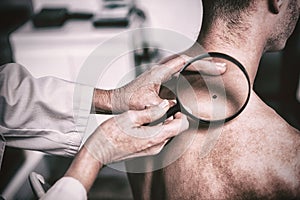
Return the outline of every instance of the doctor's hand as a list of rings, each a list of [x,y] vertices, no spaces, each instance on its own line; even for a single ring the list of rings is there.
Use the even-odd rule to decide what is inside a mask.
[[[180,113],[176,113],[173,118],[168,119],[163,123],[153,126],[144,126],[144,124],[150,123],[162,117],[172,105],[167,100],[163,100],[158,106],[154,106],[141,111],[128,111],[122,114],[109,119],[100,125],[88,139],[75,158],[66,173],[64,177],[72,177],[78,180],[85,187],[86,191],[89,191],[102,166],[109,163],[131,158],[156,154],[160,152],[169,139],[179,134],[188,128],[189,125],[186,117]]]
[[[154,155],[160,152],[163,147],[170,138],[175,136],[188,128],[188,122],[185,116],[180,113],[176,114],[173,119],[167,119],[165,122],[155,126],[146,126],[144,125],[152,122],[162,117],[170,107],[171,105],[168,100],[163,100],[158,106],[154,106],[141,111],[128,111],[120,115],[114,117],[101,124],[87,141],[84,145],[90,154],[102,164],[107,164],[113,162],[131,158],[149,155]]]
[[[169,58],[161,64],[156,65],[149,70],[145,72],[128,84],[120,88],[104,92],[100,90],[96,90],[95,95],[96,99],[94,104],[96,108],[100,108],[101,111],[109,111],[115,113],[120,113],[129,110],[141,110],[146,108],[150,106],[157,105],[164,100],[159,95],[162,85],[174,77],[180,71],[187,61],[191,59],[191,57],[185,55],[175,56]],[[198,61],[196,67],[197,71],[205,74],[214,75],[220,75],[226,71],[226,67],[207,61]]]

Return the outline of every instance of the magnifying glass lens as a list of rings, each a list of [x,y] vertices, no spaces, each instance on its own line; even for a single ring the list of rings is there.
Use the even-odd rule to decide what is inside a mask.
[[[235,60],[230,57],[216,56],[205,57],[205,58],[193,61],[181,72],[178,78],[176,91],[177,95],[177,99],[180,104],[182,110],[194,117],[205,122],[222,121],[228,121],[238,115],[243,110],[249,99],[250,87],[249,78],[243,66]],[[215,63],[226,64],[226,72],[222,74],[218,73],[218,69]],[[210,69],[205,71],[209,73],[204,73],[203,70],[198,70],[203,66],[203,62],[211,62]]]

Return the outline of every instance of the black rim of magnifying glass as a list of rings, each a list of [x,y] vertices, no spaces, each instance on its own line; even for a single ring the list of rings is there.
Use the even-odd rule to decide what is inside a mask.
[[[227,122],[235,118],[236,117],[244,110],[248,103],[250,98],[251,88],[249,75],[243,65],[238,61],[229,55],[217,52],[210,52],[208,53],[202,54],[188,61],[181,70],[180,73],[182,74],[184,70],[194,62],[206,58],[211,57],[222,58],[227,60],[233,63],[238,66],[245,76],[247,80],[248,86],[248,93],[247,98],[245,102],[241,108],[235,114],[228,117],[224,119],[214,120],[207,120],[199,118],[188,112],[180,102],[177,95],[177,104],[179,104],[180,108],[180,109],[183,113],[188,115],[201,123],[206,124],[214,123]],[[178,82],[177,80],[176,93],[177,94],[178,94]]]

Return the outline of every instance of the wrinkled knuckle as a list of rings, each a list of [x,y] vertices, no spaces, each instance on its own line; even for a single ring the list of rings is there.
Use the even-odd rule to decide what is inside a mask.
[[[127,112],[127,117],[129,121],[131,121],[136,122],[138,119],[138,117],[135,111],[130,110],[128,111]]]
[[[159,141],[158,138],[152,137],[154,138],[150,138],[147,143],[147,147],[150,148],[160,143],[160,139]]]
[[[181,55],[177,57],[177,61],[180,62],[177,64],[182,65],[186,64],[186,62],[191,58],[185,55]]]

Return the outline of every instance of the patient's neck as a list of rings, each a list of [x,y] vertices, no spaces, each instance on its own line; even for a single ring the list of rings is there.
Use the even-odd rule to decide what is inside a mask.
[[[199,44],[208,52],[218,52],[227,54],[233,57],[239,61],[246,69],[249,75],[252,86],[256,75],[259,63],[264,50],[264,45],[263,40],[258,38],[250,34],[247,38],[239,39],[238,37],[229,39],[224,37],[220,36],[220,31],[216,31],[204,36],[200,34],[197,40],[198,45],[197,43],[187,52],[192,51],[196,48],[199,48]]]

